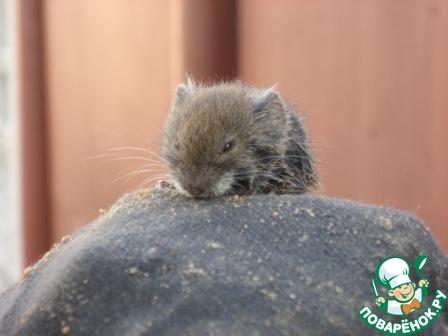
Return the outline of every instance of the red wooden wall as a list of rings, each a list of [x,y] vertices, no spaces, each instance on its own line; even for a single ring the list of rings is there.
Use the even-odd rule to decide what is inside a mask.
[[[205,0],[66,0],[20,0],[18,4],[20,48],[21,87],[23,142],[24,172],[24,218],[27,262],[33,262],[53,242],[97,216],[99,209],[107,207],[124,192],[138,186],[147,175],[138,176],[125,183],[112,183],[125,169],[138,165],[139,159],[107,161],[116,157],[109,155],[140,156],[145,153],[137,150],[112,150],[117,147],[136,146],[158,151],[162,125],[175,87],[187,74],[203,80],[239,77],[252,84],[270,86],[277,83],[280,90],[287,98],[305,111],[309,128],[320,157],[324,194],[393,206],[413,211],[424,219],[440,243],[448,250],[448,209],[445,205],[448,194],[448,133],[444,130],[448,122],[448,38],[448,2],[441,0],[360,1],[354,0],[331,1],[253,0],[209,1]]]

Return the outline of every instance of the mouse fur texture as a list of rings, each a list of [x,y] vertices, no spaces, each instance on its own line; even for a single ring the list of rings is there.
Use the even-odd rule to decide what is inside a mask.
[[[316,189],[318,182],[314,157],[302,119],[298,112],[280,96],[274,88],[261,89],[248,86],[238,81],[220,83],[208,86],[195,84],[191,79],[187,83],[179,85],[165,124],[162,148],[162,155],[167,162],[174,186],[180,192],[196,198],[207,198],[225,195],[275,192],[280,193],[304,193]]]

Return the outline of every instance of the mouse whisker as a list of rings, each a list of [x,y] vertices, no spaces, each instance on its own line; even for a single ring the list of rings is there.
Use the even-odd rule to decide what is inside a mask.
[[[126,160],[144,160],[152,162],[157,164],[161,166],[166,166],[166,162],[161,162],[157,160],[149,158],[137,156],[130,156],[122,157],[117,154],[113,153],[104,153],[106,154],[101,154],[88,157],[80,161],[83,162],[89,161],[91,160],[104,158],[106,159],[110,158],[102,163],[107,163],[115,161]]]
[[[292,155],[281,154],[277,155],[267,156],[254,160],[256,162],[268,159],[272,159],[279,158],[279,159],[284,158],[296,158],[309,159],[309,157],[304,155]]]
[[[261,173],[263,175],[268,175],[274,177],[274,175],[272,173],[264,171],[265,170],[258,169],[256,170],[244,171],[244,172],[233,175],[236,177],[246,176],[250,176],[257,175]]]
[[[138,187],[139,188],[144,188],[151,184],[156,184],[153,182],[158,182],[162,180],[164,180],[168,182],[172,182],[169,175],[167,174],[155,174],[157,175],[152,175],[152,176],[144,180]]]
[[[106,154],[101,154],[88,157],[81,160],[81,162],[84,162],[96,159],[105,158],[115,157],[119,156],[116,154],[108,153]]]
[[[121,180],[122,180],[128,176],[134,177],[144,173],[146,172],[150,172],[153,170],[142,170],[138,172],[133,172],[129,174],[127,174],[110,182],[105,188],[105,190],[107,190],[113,185]]]
[[[119,146],[121,147],[117,147],[109,148],[108,151],[115,151],[130,150],[134,150],[143,151],[147,153],[152,154],[149,151],[142,147],[130,146]]]
[[[145,186],[155,181],[164,180],[165,178],[165,176],[163,175],[152,175],[151,173],[150,177],[147,178],[143,180],[143,182],[138,185],[137,188],[141,188],[142,184],[146,181],[146,183],[144,183]],[[141,171],[141,173],[144,173],[149,172],[151,171]],[[138,174],[139,177],[142,174]]]
[[[152,155],[158,159],[162,162],[167,163],[167,161],[163,157],[156,153],[147,149],[141,147],[131,146],[121,146],[123,147],[118,147],[109,149],[109,151],[131,150],[135,150],[142,151],[151,155]]]
[[[142,169],[148,166],[146,165],[142,165],[130,172],[120,176],[111,181],[105,188],[105,190],[106,190],[112,186],[114,184],[130,176],[131,178],[138,175],[147,172],[151,172],[156,171],[158,170],[150,169]],[[127,182],[128,180],[124,181]]]
[[[325,146],[332,147],[331,145],[327,144],[325,144],[321,137],[321,139],[311,139],[307,138],[305,142],[307,144],[317,144]],[[303,135],[294,135],[296,136],[290,135],[289,138],[289,140],[294,140],[298,143],[304,143],[304,140]]]
[[[121,176],[121,174],[132,171],[133,170],[137,169],[151,165],[154,165],[152,164],[144,164],[142,165],[127,167],[119,171],[117,175],[120,176]]]
[[[161,155],[151,151],[148,151],[150,154],[161,160],[161,162],[165,163],[166,164],[169,162],[163,157]]]
[[[127,157],[119,157],[115,158],[105,161],[105,163],[109,163],[114,161],[127,160],[141,160],[156,163],[154,164],[159,164],[160,166],[164,166],[164,164],[162,162],[152,159],[144,157],[134,156],[129,156]]]
[[[110,134],[117,136],[123,137],[124,135],[124,134],[119,132],[104,128],[93,126],[91,126],[90,129],[96,131],[98,131]]]
[[[144,165],[132,173],[132,176],[130,173],[129,176],[123,182],[123,183],[127,183],[128,181],[134,177],[147,172],[158,172],[159,170],[151,168],[146,165]],[[150,169],[146,169],[146,168],[150,168]]]

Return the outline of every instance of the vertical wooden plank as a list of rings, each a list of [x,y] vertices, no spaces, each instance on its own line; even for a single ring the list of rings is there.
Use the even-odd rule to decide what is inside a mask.
[[[173,78],[176,85],[185,78],[187,74],[196,80],[210,82],[235,78],[237,74],[237,13],[235,0],[220,1],[198,0],[194,1],[184,0],[171,0],[172,10],[171,14],[172,26],[172,40],[173,44],[172,55],[174,59],[174,67]]]
[[[171,95],[171,70],[169,1],[86,0],[72,1],[45,0],[45,22],[47,95],[49,166],[49,193],[51,205],[51,239],[55,241],[96,217],[100,209],[109,207],[118,197],[140,185],[152,172],[146,171],[132,179],[132,175],[113,183],[116,179],[132,172],[147,161],[148,155],[145,150],[158,151],[160,133]],[[141,147],[141,150],[117,150],[122,147]],[[141,170],[159,170],[154,166]]]
[[[211,1],[205,0],[193,1],[183,0],[187,3],[184,7],[184,21],[183,25],[184,37],[182,42],[184,45],[185,70],[199,80],[218,80],[234,78],[237,74],[237,55],[236,26],[237,22],[236,11],[236,4],[234,0],[220,1]]]
[[[46,159],[45,124],[44,101],[43,54],[42,17],[42,2],[33,0],[20,0],[16,2],[17,16],[17,37],[19,116],[20,147],[21,185],[21,216],[23,228],[25,265],[29,265],[38,259],[49,247],[49,233],[47,208]]]
[[[239,60],[241,77],[254,84],[271,85],[276,83],[291,101],[305,110],[307,121],[319,152],[325,194],[394,206],[415,212],[425,220],[440,243],[448,250],[448,210],[443,203],[448,197],[447,152],[448,134],[443,129],[447,122],[448,40],[446,36],[448,21],[448,3],[442,0],[420,1],[367,1],[343,0],[336,2],[329,0],[303,1],[240,0]]]

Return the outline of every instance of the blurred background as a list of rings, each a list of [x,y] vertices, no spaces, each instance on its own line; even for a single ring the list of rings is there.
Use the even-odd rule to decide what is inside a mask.
[[[158,153],[162,127],[175,88],[187,75],[202,81],[239,78],[253,85],[268,87],[277,84],[282,95],[303,111],[319,160],[323,194],[409,210],[423,219],[441,246],[448,252],[448,131],[448,2],[443,0],[340,0],[216,0],[0,0],[0,290],[18,277],[22,268],[36,261],[55,242],[96,217],[101,209],[107,208],[123,193],[149,183],[161,172],[138,169],[151,155],[146,150]]]

